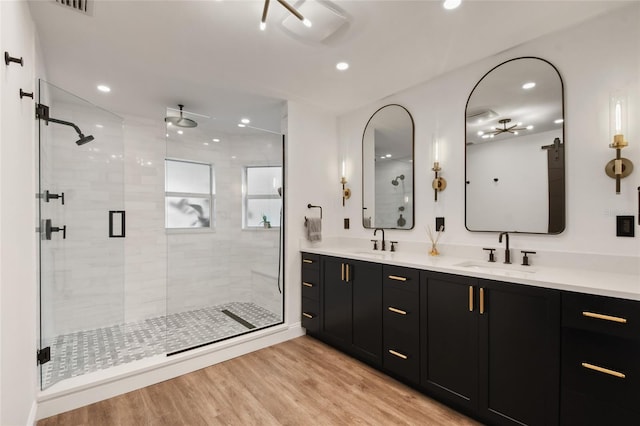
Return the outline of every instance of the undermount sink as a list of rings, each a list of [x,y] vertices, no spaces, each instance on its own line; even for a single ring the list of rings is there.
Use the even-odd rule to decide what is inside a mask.
[[[499,264],[487,262],[466,261],[453,265],[455,266],[487,273],[511,276],[521,276],[536,273],[536,269],[527,266],[511,265]]]
[[[353,253],[357,255],[362,255],[380,258],[384,258],[389,253],[385,252],[379,252],[362,250],[360,251],[354,251]]]

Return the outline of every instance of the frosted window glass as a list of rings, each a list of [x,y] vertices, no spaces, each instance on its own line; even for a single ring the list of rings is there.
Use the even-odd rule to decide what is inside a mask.
[[[165,198],[166,200],[166,208],[167,228],[205,228],[210,226],[210,198],[204,198],[188,197],[190,198],[169,196]]]
[[[265,215],[271,227],[280,227],[280,215],[281,199],[247,199],[247,227],[259,227],[264,226],[263,221],[263,215]]]
[[[183,193],[192,193],[209,194],[211,186],[211,167],[207,164],[195,163],[180,161],[166,160],[166,192]]]
[[[247,167],[247,195],[277,195],[277,189],[282,186],[281,183],[281,167]]]

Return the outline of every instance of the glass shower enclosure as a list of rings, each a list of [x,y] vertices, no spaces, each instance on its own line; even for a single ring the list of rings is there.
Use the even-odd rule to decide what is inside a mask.
[[[283,323],[283,216],[284,138],[279,132],[252,129],[239,133],[220,127],[222,123],[196,116],[191,117],[200,123],[195,129],[157,122],[131,120],[125,128],[124,119],[41,79],[36,111],[39,123],[39,186],[36,191],[39,203],[38,221],[40,292],[40,348],[41,388],[46,389],[61,381],[143,359],[172,356],[185,351]],[[160,132],[166,132],[165,142],[159,141]]]

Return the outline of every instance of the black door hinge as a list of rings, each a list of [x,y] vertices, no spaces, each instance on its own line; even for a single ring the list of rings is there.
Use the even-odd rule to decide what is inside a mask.
[[[37,119],[41,119],[48,123],[49,119],[49,107],[43,104],[37,103],[35,109],[36,107],[36,117]]]
[[[51,357],[50,356],[50,347],[46,347],[37,351],[37,364],[40,365],[44,364],[50,361]]]

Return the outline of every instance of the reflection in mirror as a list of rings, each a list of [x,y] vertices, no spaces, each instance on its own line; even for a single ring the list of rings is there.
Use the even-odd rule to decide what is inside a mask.
[[[565,200],[563,84],[557,69],[547,61],[538,58],[524,57],[507,61],[492,69],[476,84],[467,101],[466,116],[465,223],[468,231],[506,231],[526,233],[557,234],[565,229]]]
[[[362,160],[363,168],[363,227],[370,228],[412,229],[414,225],[414,169],[413,165],[414,145],[414,123],[411,115],[403,106],[393,104],[382,107],[372,115],[365,128],[363,136]]]

